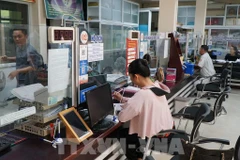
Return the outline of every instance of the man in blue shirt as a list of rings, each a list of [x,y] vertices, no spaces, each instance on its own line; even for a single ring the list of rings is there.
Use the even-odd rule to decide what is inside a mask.
[[[43,59],[41,55],[34,49],[35,48],[28,43],[27,42],[27,37],[28,39],[27,30],[25,29],[14,29],[13,32],[13,38],[16,45],[16,56],[14,57],[3,56],[1,59],[4,61],[16,62],[16,70],[10,73],[8,77],[11,79],[17,78],[18,86],[28,85],[30,84],[37,83],[37,76],[36,72],[38,68],[42,65],[43,65]]]

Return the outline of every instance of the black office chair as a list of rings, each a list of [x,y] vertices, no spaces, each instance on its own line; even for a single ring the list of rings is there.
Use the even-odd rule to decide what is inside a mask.
[[[234,160],[240,160],[240,135],[236,143],[235,148],[225,149],[227,150],[222,150],[224,144],[225,145],[230,145],[230,141],[222,139],[211,138],[200,140],[197,142],[191,143],[184,141],[182,141],[184,151],[184,155],[176,155],[169,160],[181,160],[185,159],[200,160],[232,160],[234,156]],[[197,145],[201,144],[205,144],[207,143],[219,143],[221,144],[221,148],[219,149],[206,149],[199,146]],[[151,155],[146,157],[146,160],[155,160]]]
[[[224,145],[230,145],[230,143],[228,140],[212,138],[207,139],[201,140],[196,143],[191,143],[184,141],[182,141],[183,151],[184,149],[184,154],[180,155],[176,155],[169,160],[232,160],[234,156],[234,148],[226,149],[224,150],[222,149]],[[220,149],[208,149],[200,147],[199,144],[205,144],[207,143],[220,143],[221,145]]]
[[[236,143],[235,148],[234,160],[240,160],[240,135]]]
[[[239,81],[240,77],[240,72],[239,67],[240,69],[240,63],[232,63],[232,75],[231,79],[238,79]]]
[[[209,115],[210,111],[210,110],[209,106],[205,103],[201,103],[201,105],[198,110],[194,119],[193,128],[190,135],[184,131],[178,130],[168,130],[162,131],[157,135],[152,138],[156,138],[160,138],[164,135],[169,134],[168,138],[167,136],[168,142],[170,144],[172,139],[174,139],[179,138],[189,142],[197,142],[199,137],[199,129],[202,122],[204,118],[208,115]],[[148,138],[147,145],[145,151],[144,158],[142,159],[146,159],[149,160],[153,159],[150,152],[150,156],[147,156],[147,151],[148,149],[152,149],[152,146],[149,145],[152,143],[150,143],[152,139],[151,137],[149,140]],[[179,116],[184,116],[187,114],[182,113],[178,113]]]
[[[230,86],[228,84],[228,75],[230,74],[230,70],[226,69],[224,69],[220,77],[215,75],[211,77],[207,77],[210,79],[210,82],[205,84],[202,83],[197,85],[196,88],[198,93],[196,98],[194,99],[193,103],[194,103],[202,98],[207,97],[208,99],[213,98],[217,98],[219,94],[221,94],[223,92],[230,92],[231,90]]]
[[[206,143],[210,143],[215,142],[213,143],[218,143],[222,144],[220,150],[210,150],[202,148],[198,146],[196,146],[195,150],[199,150],[198,155],[202,156],[201,155],[201,151],[202,153],[203,154],[208,155],[208,158],[214,155],[217,156],[217,154],[216,154],[217,152],[220,158],[220,155],[224,153],[225,155],[220,159],[228,160],[232,160],[233,156],[234,158],[234,160],[240,160],[240,136],[239,136],[235,146],[235,148],[231,148],[227,150],[222,150],[223,145],[228,145],[231,143],[227,140],[221,139],[209,139],[201,140],[196,143],[193,143],[196,145],[197,143],[197,145]],[[170,159],[173,160],[177,160],[186,159],[189,157],[185,158],[187,157],[183,157],[187,155],[178,155],[177,155]],[[189,152],[189,146],[187,149],[188,150],[187,152]],[[152,158],[148,159],[151,160],[155,160]],[[186,151],[186,149],[186,147],[182,147],[185,148],[184,151]],[[201,158],[205,160],[207,158]],[[215,158],[211,158],[211,160],[213,159],[217,159]],[[196,158],[194,156],[193,160]],[[185,146],[184,143],[183,146]],[[187,153],[188,155],[190,154],[188,153]],[[184,153],[186,154],[186,152]],[[199,149],[196,149],[197,148]]]
[[[228,69],[228,68],[230,64],[231,63],[227,62],[223,64],[221,68],[217,71],[216,71],[218,76],[220,77],[222,72],[223,72],[224,69]]]
[[[224,101],[228,98],[228,94],[224,92],[222,92],[218,97],[215,102],[213,110],[211,110],[209,115],[207,115],[205,119],[203,119],[202,123],[215,124],[216,120],[217,117],[224,114],[225,116],[227,113],[227,112],[223,105],[222,105]],[[194,104],[190,105],[192,106],[185,107],[178,112],[181,114],[185,114],[185,115],[180,117],[179,122],[177,129],[178,129],[181,123],[182,119],[193,120],[194,120],[195,117],[201,103],[198,103]],[[188,123],[188,120],[185,126],[185,131]],[[175,115],[173,113],[173,118]],[[208,103],[209,109],[210,107]],[[178,114],[176,116],[179,117]]]

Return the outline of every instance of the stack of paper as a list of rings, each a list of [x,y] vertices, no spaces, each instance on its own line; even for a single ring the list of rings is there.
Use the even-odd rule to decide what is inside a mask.
[[[15,96],[21,100],[27,101],[29,102],[33,102],[35,101],[34,92],[35,92],[45,87],[42,84],[38,83],[36,84],[34,84],[30,85],[17,88],[12,89],[11,93]]]
[[[107,74],[107,82],[112,82],[113,83],[118,79],[122,77],[123,77],[123,75],[117,74]]]

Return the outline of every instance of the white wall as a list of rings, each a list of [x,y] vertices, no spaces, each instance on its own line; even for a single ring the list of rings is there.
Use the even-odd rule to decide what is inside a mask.
[[[162,0],[160,1],[159,2],[159,7],[160,5],[159,12],[158,30],[158,32],[172,32],[176,31],[177,21],[178,3],[178,1],[176,0]]]

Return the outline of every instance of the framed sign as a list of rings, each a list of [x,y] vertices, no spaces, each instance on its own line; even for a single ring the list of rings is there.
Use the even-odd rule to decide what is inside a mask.
[[[62,19],[63,14],[64,15],[64,19],[72,19],[72,17],[74,17],[80,20],[82,20],[84,19],[83,10],[83,4],[82,0],[44,0],[45,4],[46,15],[47,19]]]
[[[66,127],[66,138],[71,142],[78,143],[78,144],[85,140],[86,139],[93,135],[93,133],[82,118],[79,114],[74,107],[73,107],[59,113],[59,116],[63,122]]]

